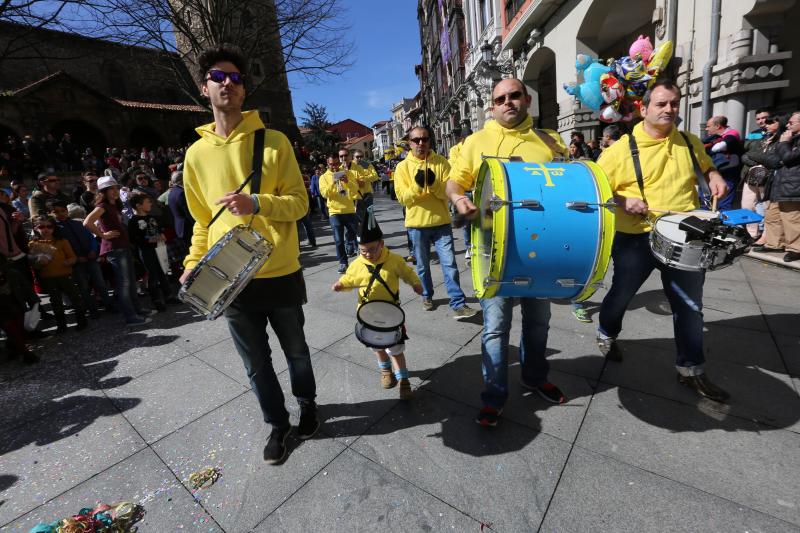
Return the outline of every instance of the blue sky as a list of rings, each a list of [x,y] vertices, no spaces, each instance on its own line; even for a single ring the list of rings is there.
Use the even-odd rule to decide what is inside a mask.
[[[300,124],[303,109],[307,101],[325,106],[333,123],[349,117],[368,126],[382,119],[389,119],[391,115],[390,106],[404,97],[412,98],[419,90],[419,84],[413,67],[421,61],[418,24],[416,17],[416,2],[411,0],[392,2],[385,0],[341,0],[349,11],[348,18],[352,26],[350,33],[355,43],[353,66],[340,76],[333,77],[320,84],[312,84],[300,78],[290,76],[294,111]]]

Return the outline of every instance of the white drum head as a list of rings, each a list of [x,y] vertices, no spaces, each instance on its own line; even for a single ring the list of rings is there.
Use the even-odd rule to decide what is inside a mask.
[[[402,309],[393,303],[384,301],[372,301],[364,303],[360,306],[357,312],[357,319],[363,324],[368,327],[380,330],[386,330],[399,328],[404,322],[405,317]]]
[[[689,215],[675,214],[660,217],[656,222],[654,228],[657,233],[662,236],[673,242],[681,243],[685,243],[687,235],[685,231],[679,229],[679,225],[684,219],[688,218]]]

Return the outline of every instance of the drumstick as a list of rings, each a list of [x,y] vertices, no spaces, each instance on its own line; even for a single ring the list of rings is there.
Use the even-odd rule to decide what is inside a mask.
[[[717,196],[713,196],[712,199],[712,209],[710,209],[714,212],[717,212],[717,204],[718,200]]]
[[[665,210],[661,210],[649,209],[648,212],[654,213],[658,213],[668,215],[676,214],[683,215],[692,215],[697,216],[701,218],[705,216],[712,217],[716,216],[716,214],[711,212],[694,211],[690,212],[673,211]]]
[[[243,182],[234,192],[234,194],[239,194],[252,178],[254,174],[252,171],[248,176]],[[215,216],[212,218],[207,227],[210,227],[221,215],[225,211],[226,207],[224,206],[219,209]]]

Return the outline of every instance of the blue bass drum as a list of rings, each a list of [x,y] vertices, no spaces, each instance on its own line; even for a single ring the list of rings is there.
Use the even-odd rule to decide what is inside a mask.
[[[497,296],[550,298],[583,301],[593,294],[606,274],[614,235],[614,208],[612,190],[602,169],[593,162],[529,163],[486,158],[479,171],[473,196],[480,215],[472,226],[472,275],[476,295],[481,298]]]

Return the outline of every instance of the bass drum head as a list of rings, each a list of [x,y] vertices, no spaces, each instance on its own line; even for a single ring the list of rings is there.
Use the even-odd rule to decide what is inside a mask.
[[[507,222],[507,209],[503,208],[496,212],[492,210],[490,203],[493,197],[507,200],[507,180],[504,168],[497,159],[486,159],[480,167],[473,196],[478,212],[477,218],[471,223],[471,238],[472,242],[471,259],[471,271],[475,293],[478,298],[490,298],[496,294],[499,285],[485,283],[489,279],[497,281],[502,280]]]
[[[359,323],[371,329],[378,331],[389,331],[397,329],[403,325],[405,318],[404,311],[397,305],[391,302],[383,301],[370,301],[361,305],[357,311],[357,318]]]

